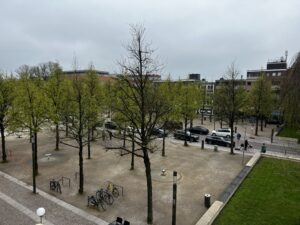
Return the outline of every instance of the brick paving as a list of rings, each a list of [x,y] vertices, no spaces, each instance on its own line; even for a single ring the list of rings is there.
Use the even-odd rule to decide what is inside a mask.
[[[107,225],[108,223],[81,210],[45,193],[45,192],[38,190],[38,194],[34,195],[31,191],[32,187],[4,173],[0,172],[0,213],[1,219],[0,224],[7,224],[26,225],[35,224],[39,221],[39,217],[35,215],[36,209],[43,206],[46,210],[45,220],[43,221],[45,225]],[[6,210],[2,210],[4,206]]]

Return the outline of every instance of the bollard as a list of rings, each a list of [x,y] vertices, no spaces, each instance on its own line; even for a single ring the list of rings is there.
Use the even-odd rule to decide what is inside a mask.
[[[210,203],[211,195],[207,193],[204,195],[204,204],[206,208],[209,208],[210,207]]]
[[[216,144],[214,147],[214,151],[217,152],[218,150],[218,146]]]
[[[272,129],[271,132],[271,143],[273,143],[274,129]]]
[[[204,140],[202,140],[201,143],[201,149],[204,149]]]

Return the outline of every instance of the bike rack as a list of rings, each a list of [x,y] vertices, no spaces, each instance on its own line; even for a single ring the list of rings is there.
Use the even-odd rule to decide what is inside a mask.
[[[71,179],[67,177],[61,176],[61,179],[58,181],[62,181],[62,185],[64,185],[64,180],[67,180],[68,181],[68,185],[70,189],[70,185]]]

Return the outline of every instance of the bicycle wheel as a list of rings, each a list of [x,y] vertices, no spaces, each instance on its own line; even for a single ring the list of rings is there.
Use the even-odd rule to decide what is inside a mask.
[[[61,191],[61,187],[59,182],[57,182],[56,187],[56,191],[59,193],[63,193]]]
[[[109,193],[108,192],[104,192],[103,195],[103,199],[108,205],[112,205],[114,201],[114,200],[113,196]]]
[[[103,210],[104,211],[105,211],[107,207],[105,202],[102,200],[101,199],[98,203],[98,205],[100,205]]]
[[[117,188],[115,186],[112,191],[112,194],[114,198],[117,198],[119,196],[119,192]]]
[[[54,182],[55,181],[50,181],[50,190],[55,190],[56,186]]]

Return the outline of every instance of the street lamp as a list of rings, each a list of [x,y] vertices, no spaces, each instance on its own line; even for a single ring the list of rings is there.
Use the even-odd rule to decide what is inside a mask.
[[[45,214],[45,209],[42,207],[41,207],[36,210],[36,214],[40,217],[40,224],[42,224],[42,218]]]
[[[35,195],[36,191],[36,165],[35,158],[36,160],[35,156],[36,152],[35,154],[35,141],[34,134],[31,139],[32,147],[32,168],[33,184],[33,192]]]

